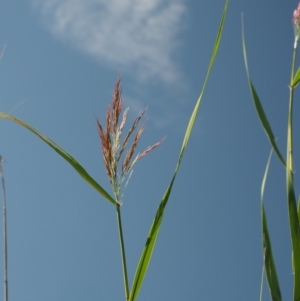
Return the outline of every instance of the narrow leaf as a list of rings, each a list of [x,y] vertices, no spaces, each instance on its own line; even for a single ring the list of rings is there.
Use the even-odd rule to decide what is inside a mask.
[[[300,80],[300,67],[299,67],[292,81],[291,86],[293,88],[297,86]]]
[[[259,118],[265,131],[270,142],[276,154],[283,165],[286,166],[285,161],[282,155],[281,154],[276,142],[276,140],[271,127],[267,118],[260,100],[252,82],[250,76],[248,66],[246,51],[245,39],[244,34],[244,27],[242,30],[242,37],[243,51],[246,70],[249,85],[253,101]]]
[[[298,216],[299,224],[300,222],[300,197],[299,195],[297,207]]]
[[[261,207],[262,213],[262,224],[263,228],[262,232],[263,236],[263,244],[265,252],[265,268],[267,276],[270,291],[271,295],[273,301],[282,301],[281,293],[278,280],[277,275],[276,269],[273,257],[272,248],[268,230],[267,221],[265,210],[263,202]]]
[[[288,204],[289,216],[291,236],[292,240],[293,260],[294,282],[294,301],[300,301],[300,231],[298,215],[297,208],[297,204],[293,184],[291,172],[287,172],[287,182]]]
[[[297,210],[299,225],[300,227],[300,196],[298,199]],[[294,260],[294,256],[292,251],[292,264],[293,274],[295,273]]]
[[[0,61],[2,59],[5,51],[6,45],[5,43],[2,50],[2,51],[0,55]]]
[[[139,261],[135,274],[132,287],[130,294],[129,301],[134,301],[137,297],[147,271],[154,248],[159,231],[160,227],[163,217],[164,210],[167,204],[175,179],[182,159],[192,131],[197,114],[203,95],[215,58],[218,50],[221,38],[225,20],[228,4],[228,0],[226,0],[222,16],[220,25],[215,43],[213,50],[212,55],[202,90],[190,118],[183,141],[177,164],[175,170],[174,174],[170,183],[165,193],[159,206],[155,217],[150,229],[145,246]]]
[[[28,124],[13,116],[2,112],[0,112],[0,118],[3,118],[8,119],[24,127],[36,135],[53,149],[61,156],[70,164],[72,165],[74,169],[78,172],[81,177],[85,180],[105,198],[114,205],[116,204],[115,200],[98,184],[74,158],[67,152],[53,141],[49,138]]]
[[[260,296],[259,300],[262,301],[263,286],[264,282],[265,268],[265,251],[264,254],[262,268],[261,281],[260,292]]]
[[[292,128],[293,124],[292,122],[293,112],[293,94],[291,90],[290,96],[289,107],[288,120],[287,143],[286,173],[286,178],[287,196],[289,217],[290,229],[292,244],[293,269],[294,273],[294,301],[300,301],[300,231],[298,215],[297,208],[297,202],[294,189],[293,168],[293,132]]]
[[[264,175],[262,182],[261,191],[261,200],[262,222],[262,232],[264,257],[265,269],[269,286],[271,296],[273,301],[282,301],[281,293],[277,276],[276,267],[274,261],[272,250],[271,242],[270,238],[267,224],[267,220],[264,205],[264,193],[267,176],[271,159],[272,153],[271,152],[268,160]]]

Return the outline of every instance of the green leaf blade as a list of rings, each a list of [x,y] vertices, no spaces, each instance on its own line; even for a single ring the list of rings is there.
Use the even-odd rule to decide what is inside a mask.
[[[130,293],[129,301],[135,301],[138,295],[150,262],[160,228],[163,217],[164,211],[170,196],[175,179],[191,134],[197,115],[208,79],[216,56],[219,46],[221,38],[225,20],[229,0],[226,0],[222,15],[220,24],[216,40],[214,46],[211,58],[205,80],[199,97],[196,103],[190,118],[183,141],[178,160],[172,179],[164,195],[157,211],[149,232],[148,237],[138,264],[135,274],[132,286]]]
[[[129,301],[134,301],[137,297],[141,287],[146,273],[149,265],[159,231],[160,227],[163,217],[164,210],[169,198],[172,188],[174,182],[177,174],[174,174],[173,178],[165,193],[157,211],[156,215],[150,229],[144,249],[141,256],[136,270],[132,287],[130,294]]]
[[[272,151],[271,151],[266,167],[262,182],[261,189],[261,200],[262,234],[263,244],[264,258],[265,270],[272,299],[272,301],[282,301],[281,293],[277,275],[276,268],[273,256],[271,241],[268,228],[267,221],[264,204],[264,194],[267,177],[272,155]]]
[[[263,240],[264,253],[265,261],[265,269],[268,281],[270,291],[272,299],[272,301],[282,301],[281,293],[280,289],[277,275],[276,268],[274,261],[271,243],[267,224],[267,220],[265,210],[263,202],[261,206],[262,214],[262,224],[263,230],[262,228]]]
[[[284,159],[277,145],[276,140],[269,122],[265,113],[262,105],[257,93],[251,80],[249,71],[246,50],[245,40],[244,33],[244,28],[242,31],[242,38],[243,52],[246,70],[248,82],[250,89],[253,101],[259,118],[268,138],[276,154],[283,165],[286,166],[285,160]]]
[[[295,194],[294,185],[294,179],[293,156],[293,124],[292,120],[293,116],[293,91],[291,87],[290,92],[289,106],[288,119],[287,142],[286,169],[286,179],[287,195],[289,218],[291,239],[292,241],[292,254],[293,262],[292,262],[294,273],[294,301],[300,301],[300,230],[298,214],[297,209],[297,202]],[[294,66],[296,55],[296,50],[294,50],[293,61],[293,66]],[[293,73],[293,68],[292,69],[292,75]],[[290,77],[293,78],[293,76]]]
[[[300,67],[299,67],[291,83],[291,87],[294,88],[299,84],[300,78]]]
[[[21,120],[11,115],[1,112],[0,113],[0,118],[8,119],[22,126],[37,136],[55,151],[69,163],[78,173],[82,178],[86,181],[95,189],[105,198],[114,205],[116,205],[116,201],[106,192],[104,188],[103,188],[92,178],[78,161],[74,158],[67,152],[57,144],[45,135],[37,130],[33,127]]]
[[[298,216],[297,203],[294,190],[291,172],[287,171],[287,182],[288,204],[289,218],[292,243],[293,259],[294,281],[294,301],[300,301],[300,231],[299,220]]]

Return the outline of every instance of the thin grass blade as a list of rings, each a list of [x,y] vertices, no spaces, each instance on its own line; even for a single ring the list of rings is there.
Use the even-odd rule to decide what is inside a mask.
[[[299,227],[300,225],[300,195],[298,199],[297,210],[298,215]],[[292,263],[293,273],[295,272],[294,261],[294,257],[292,253]]]
[[[4,160],[0,154],[0,175],[2,184],[3,200],[3,245],[4,265],[4,301],[8,301],[8,258],[7,239],[7,216],[6,197],[5,182],[4,178],[4,174],[2,164]]]
[[[267,224],[267,220],[264,205],[264,192],[269,168],[272,154],[272,151],[271,152],[267,164],[263,178],[262,182],[261,191],[261,201],[262,223],[262,233],[264,257],[265,269],[269,286],[271,296],[273,301],[282,301],[281,293],[280,289],[275,265],[273,256],[271,242],[270,238]]]
[[[297,205],[293,184],[291,172],[287,171],[287,182],[288,204],[289,218],[291,235],[292,243],[293,260],[294,282],[294,301],[300,301],[300,229],[298,216]]]
[[[2,59],[5,51],[6,45],[5,43],[4,45],[1,52],[0,57],[0,61]]]
[[[40,132],[28,124],[21,120],[11,115],[1,112],[0,113],[0,118],[3,118],[8,119],[24,127],[33,133],[37,136],[47,144],[61,156],[78,172],[81,177],[85,180],[95,189],[106,199],[111,203],[116,206],[116,201],[109,195],[110,194],[103,189],[87,172],[79,163],[79,162],[75,160],[72,156],[57,144],[45,135]]]
[[[261,281],[260,292],[260,296],[259,300],[262,301],[262,297],[263,289],[264,282],[265,266],[265,251],[264,254],[262,268]]]
[[[163,197],[156,214],[150,229],[145,246],[139,261],[135,274],[130,294],[129,301],[135,301],[137,297],[139,292],[149,265],[154,248],[161,224],[163,218],[164,210],[167,204],[177,173],[192,131],[197,114],[203,95],[214,61],[218,50],[221,38],[225,20],[228,4],[228,0],[226,1],[222,15],[220,25],[208,69],[202,90],[190,118],[183,141],[175,171],[171,181]]]
[[[300,197],[299,195],[297,207],[298,216],[299,224],[300,222]]]
[[[283,165],[286,166],[285,161],[277,145],[276,140],[271,127],[267,118],[260,100],[252,82],[250,76],[248,66],[246,51],[245,39],[244,32],[244,28],[242,28],[242,41],[244,58],[247,76],[250,89],[253,101],[259,118],[265,131],[270,142],[276,154]]]
[[[294,271],[294,301],[300,301],[300,229],[298,215],[297,206],[297,202],[294,189],[294,183],[293,152],[293,124],[292,120],[293,116],[293,90],[294,89],[290,88],[290,95],[289,106],[288,119],[287,142],[286,169],[286,178],[287,196],[289,217],[290,229],[292,244],[293,267]],[[293,73],[296,55],[296,49],[294,49],[293,61],[292,68],[292,74],[291,78],[294,78]]]
[[[300,222],[300,196],[298,199],[297,210],[298,218],[299,224]],[[294,260],[294,256],[292,251],[292,264],[293,274],[295,273]]]
[[[261,206],[262,214],[262,221],[263,231],[262,229],[263,237],[263,244],[265,252],[265,268],[271,296],[272,297],[272,301],[282,301],[281,293],[280,289],[275,265],[273,256],[271,243],[268,230],[267,221],[264,205],[263,202]]]
[[[299,67],[291,83],[291,87],[293,88],[297,86],[300,80],[300,67]]]

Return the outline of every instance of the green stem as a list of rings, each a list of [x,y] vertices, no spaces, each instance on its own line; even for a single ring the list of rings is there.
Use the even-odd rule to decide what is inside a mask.
[[[7,256],[7,227],[6,208],[6,196],[4,179],[4,175],[2,166],[2,162],[5,162],[0,154],[0,173],[2,182],[3,198],[3,231],[4,251],[4,301],[8,301],[8,285],[7,266],[7,261],[8,263]]]
[[[130,299],[129,298],[129,291],[128,278],[126,262],[125,248],[124,243],[122,227],[121,216],[120,204],[117,202],[116,208],[117,212],[117,217],[119,233],[120,242],[121,252],[122,261],[123,273],[124,282],[125,294],[126,300]]]
[[[287,145],[286,173],[287,198],[288,202],[289,217],[291,237],[292,241],[293,257],[294,281],[294,301],[300,300],[300,239],[300,232],[298,215],[297,210],[297,201],[295,196],[294,187],[294,180],[293,157],[293,87],[290,86],[289,108],[288,113]],[[293,80],[295,67],[297,47],[294,47],[293,59],[292,64],[291,81]]]
[[[261,283],[260,292],[260,296],[259,300],[262,301],[263,284],[264,280],[265,266],[265,256],[266,250],[264,247],[264,252],[263,263],[262,268]]]
[[[293,122],[293,118],[292,114],[293,110],[293,92],[294,90],[291,86],[290,89],[289,101],[288,122],[287,143],[287,158],[286,165],[287,173],[290,173],[292,181],[293,183],[293,126],[292,128]],[[294,48],[292,64],[291,81],[292,82],[294,75],[296,56],[297,48]]]

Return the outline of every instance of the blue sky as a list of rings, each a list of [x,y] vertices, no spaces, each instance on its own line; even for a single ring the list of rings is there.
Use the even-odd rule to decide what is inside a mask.
[[[156,210],[173,173],[188,120],[203,83],[225,1],[151,0],[124,1],[116,0],[28,0],[17,3],[2,2],[0,16],[0,48],[7,44],[0,68],[1,110],[15,115],[43,132],[72,154],[105,189],[111,191],[103,164],[95,116],[104,121],[107,106],[111,99],[117,74],[122,76],[124,106],[129,108],[129,120],[133,120],[140,110],[148,106],[146,115],[147,125],[139,146],[139,152],[166,136],[164,143],[136,165],[123,199],[123,222],[129,274],[131,281]],[[270,147],[256,114],[248,88],[242,53],[241,30],[241,16],[243,12],[250,72],[283,154],[285,149],[288,93],[293,42],[292,14],[298,3],[294,1],[261,1],[231,0],[219,51],[189,144],[168,205],[151,263],[138,300],[258,300],[259,296],[262,262],[260,215],[260,186]],[[74,170],[42,142],[26,130],[8,121],[1,121],[0,126],[0,153],[6,160],[4,167],[8,207],[9,291],[10,301],[87,300],[122,300],[124,294],[115,208],[80,178]],[[266,207],[283,297],[288,300],[292,295],[292,277],[290,244],[285,193],[285,173],[278,160],[274,156],[266,189]],[[296,192],[299,188],[297,176],[299,145],[298,92],[295,96],[295,146]],[[262,300],[270,300],[266,286]]]

